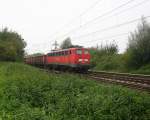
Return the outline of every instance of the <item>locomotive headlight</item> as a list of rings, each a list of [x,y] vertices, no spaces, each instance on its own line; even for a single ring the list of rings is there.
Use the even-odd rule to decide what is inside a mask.
[[[84,59],[85,62],[89,61],[87,60],[89,59]]]
[[[83,60],[81,59],[77,60],[80,62]]]

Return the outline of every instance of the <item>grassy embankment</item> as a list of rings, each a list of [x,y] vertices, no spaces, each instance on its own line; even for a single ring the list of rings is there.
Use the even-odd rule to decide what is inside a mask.
[[[84,79],[77,76],[67,75],[69,74],[62,75],[48,74],[37,69],[26,65],[15,63],[0,63],[0,119],[5,120],[58,120],[146,120],[150,119],[150,96],[145,93],[139,93],[135,91],[118,86],[101,84],[97,84],[96,82]]]

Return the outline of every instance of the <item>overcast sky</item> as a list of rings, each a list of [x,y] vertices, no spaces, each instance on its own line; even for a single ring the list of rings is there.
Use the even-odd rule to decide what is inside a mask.
[[[67,37],[71,37],[73,44],[78,44],[87,47],[99,45],[104,44],[108,44],[112,42],[116,42],[118,44],[120,52],[122,52],[125,50],[128,40],[128,33],[134,31],[137,25],[141,21],[138,21],[118,27],[111,28],[112,26],[116,26],[120,24],[140,18],[142,16],[150,16],[150,0],[90,0],[0,0],[0,24],[1,28],[8,27],[8,28],[17,32],[22,35],[27,44],[26,50],[29,54],[37,52],[48,52],[52,48],[52,44],[56,39],[59,44]],[[117,8],[122,5],[123,7]],[[147,21],[150,21],[148,18]]]

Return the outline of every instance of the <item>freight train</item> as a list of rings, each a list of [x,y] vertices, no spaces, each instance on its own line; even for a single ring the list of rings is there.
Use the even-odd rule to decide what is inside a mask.
[[[25,57],[25,60],[24,60],[26,64],[28,64],[36,66],[42,66],[47,68],[62,69],[70,69],[74,70],[87,71],[90,67],[90,58],[91,58],[90,54],[89,49],[85,48],[67,48],[69,49],[64,49],[52,51],[51,52],[44,55],[34,56],[29,56]]]

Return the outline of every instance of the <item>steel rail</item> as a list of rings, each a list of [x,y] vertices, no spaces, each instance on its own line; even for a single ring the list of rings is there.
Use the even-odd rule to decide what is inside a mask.
[[[101,72],[96,71],[89,71],[86,76],[89,78],[99,81],[104,82],[113,83],[122,85],[132,88],[140,90],[147,91],[149,94],[150,92],[150,75],[133,74],[121,73],[110,72],[100,71]]]
[[[150,75],[133,74],[123,73],[108,72],[102,71],[88,71],[88,72],[83,74],[83,73],[68,72],[66,73],[82,76],[80,77],[84,77],[88,79],[95,80],[99,82],[115,84],[124,86],[130,88],[142,91],[145,91],[150,94]],[[63,74],[67,72],[62,71],[51,70],[47,69],[41,69],[39,70],[44,71],[51,74],[52,73],[59,74]]]

